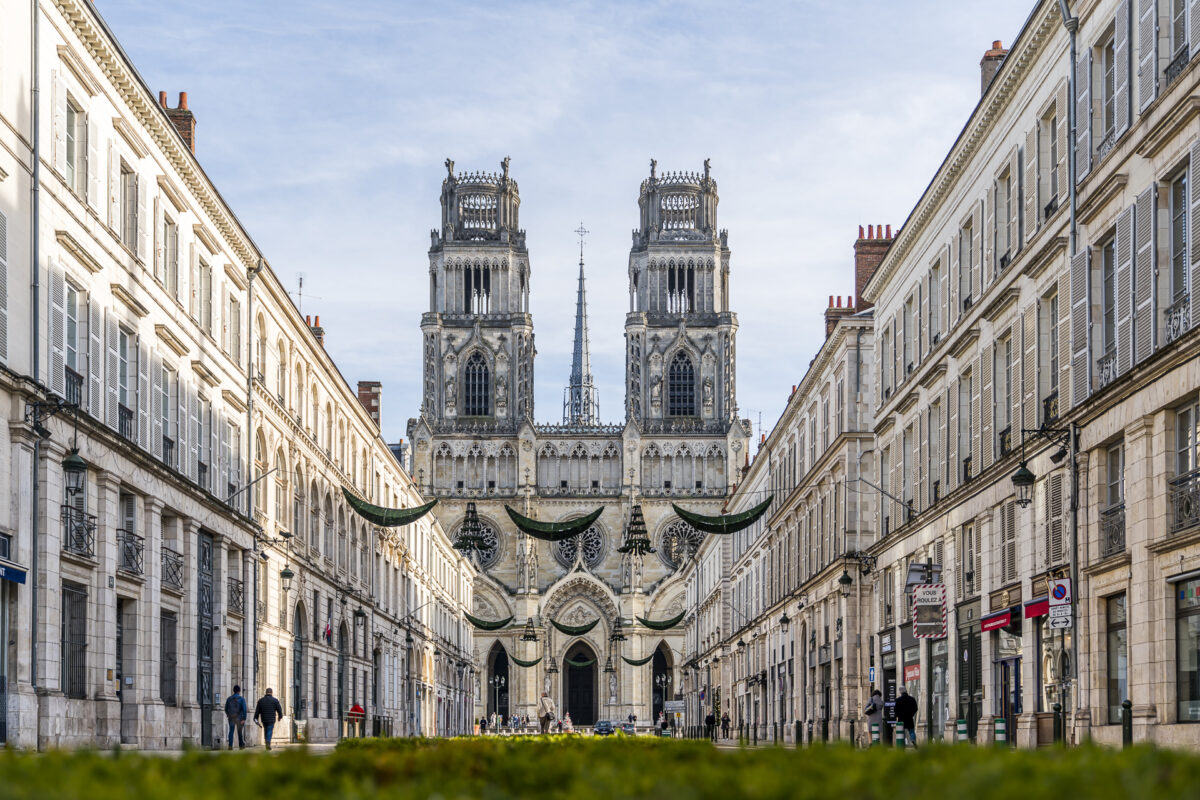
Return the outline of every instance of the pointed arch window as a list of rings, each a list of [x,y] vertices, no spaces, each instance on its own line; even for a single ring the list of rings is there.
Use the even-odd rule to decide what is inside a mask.
[[[690,358],[684,352],[678,352],[671,361],[668,372],[668,415],[673,416],[695,416],[695,378],[694,367]]]
[[[482,354],[477,352],[472,354],[465,365],[463,386],[464,415],[469,416],[486,416],[490,414],[490,395],[489,386],[490,382],[488,365]]]

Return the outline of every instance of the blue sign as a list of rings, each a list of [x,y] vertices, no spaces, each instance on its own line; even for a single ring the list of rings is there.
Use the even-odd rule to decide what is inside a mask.
[[[26,571],[16,566],[0,563],[0,579],[7,580],[19,584],[24,584],[26,581]]]
[[[875,667],[871,666],[873,667],[869,667],[869,683],[875,683]]]

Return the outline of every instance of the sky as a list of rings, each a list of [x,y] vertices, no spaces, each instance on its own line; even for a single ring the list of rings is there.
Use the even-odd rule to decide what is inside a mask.
[[[853,246],[859,224],[902,224],[960,131],[980,95],[979,59],[997,38],[1007,47],[1033,9],[1033,0],[805,0],[793,2],[444,2],[207,0],[203,3],[156,0],[97,0],[97,6],[153,92],[186,93],[196,116],[196,157],[306,314],[320,315],[328,349],[348,382],[383,381],[382,433],[389,442],[400,440],[419,408],[421,380],[420,315],[428,309],[428,231],[440,224],[439,193],[447,156],[463,171],[496,170],[507,155],[521,194],[521,223],[527,232],[536,348],[535,416],[538,422],[560,422],[571,357],[580,221],[590,231],[585,246],[592,362],[604,421],[623,422],[624,326],[630,233],[638,224],[638,190],[654,157],[661,171],[698,170],[709,157],[719,193],[718,226],[729,230],[731,307],[739,318],[737,378],[740,414],[768,433],[821,344],[828,297],[854,295]]]

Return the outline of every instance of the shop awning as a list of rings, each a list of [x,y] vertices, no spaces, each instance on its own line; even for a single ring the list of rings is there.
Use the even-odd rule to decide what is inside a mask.
[[[24,584],[26,581],[26,569],[10,562],[0,559],[0,580],[7,580],[19,584]]]
[[[981,631],[986,632],[999,629],[1008,626],[1012,620],[1012,609],[1010,608],[981,618]]]
[[[1023,618],[1028,619],[1036,618],[1048,614],[1048,597],[1044,596],[1025,602]]]

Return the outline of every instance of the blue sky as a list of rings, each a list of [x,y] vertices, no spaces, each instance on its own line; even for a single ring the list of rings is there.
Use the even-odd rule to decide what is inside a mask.
[[[187,91],[197,122],[197,156],[290,290],[305,276],[303,313],[321,315],[329,349],[348,380],[375,379],[384,383],[383,433],[390,442],[401,438],[420,401],[420,314],[427,309],[428,231],[439,224],[438,199],[446,156],[462,170],[495,169],[505,155],[522,193],[521,221],[529,237],[536,344],[536,417],[557,423],[569,370],[579,221],[591,231],[586,248],[593,364],[604,419],[623,420],[623,330],[630,231],[638,224],[637,191],[653,156],[662,170],[699,170],[709,156],[720,193],[719,225],[730,230],[732,307],[739,314],[738,383],[740,412],[768,431],[820,345],[828,295],[853,295],[852,245],[860,223],[902,224],[979,98],[979,59],[995,38],[1010,43],[1033,8],[1032,0],[866,0],[862,2],[385,2],[381,0],[171,3],[160,0],[100,0],[97,5],[153,91]]]

